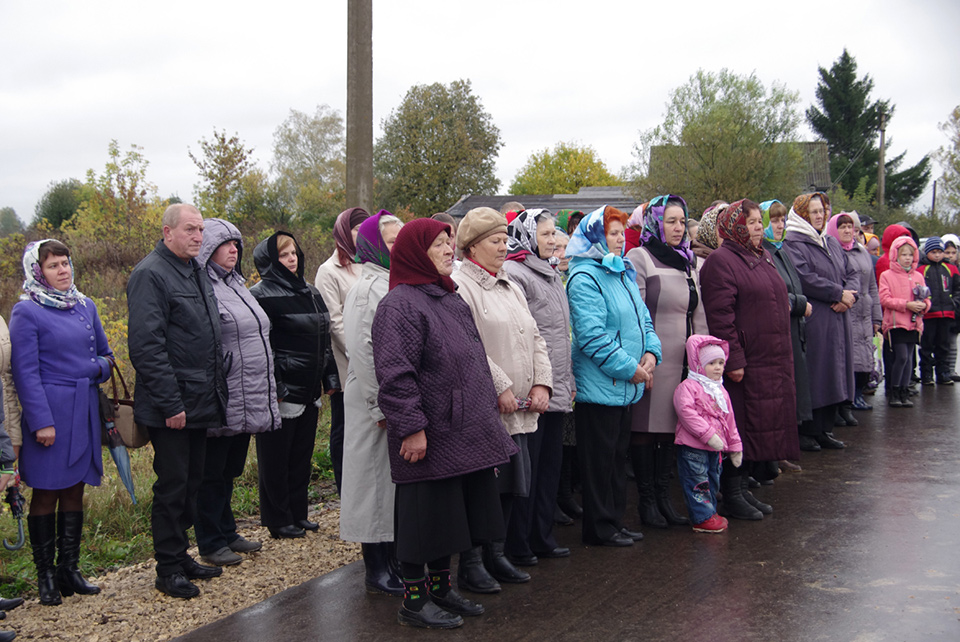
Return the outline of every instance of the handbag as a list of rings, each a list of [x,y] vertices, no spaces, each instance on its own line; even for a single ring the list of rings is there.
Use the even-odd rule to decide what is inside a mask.
[[[113,421],[115,429],[126,448],[136,449],[144,446],[150,441],[147,429],[135,422],[134,415],[133,402],[122,374],[118,366],[112,361],[111,376],[112,398],[108,398],[110,408],[113,412]],[[123,398],[119,395],[116,381],[119,377],[123,392]]]

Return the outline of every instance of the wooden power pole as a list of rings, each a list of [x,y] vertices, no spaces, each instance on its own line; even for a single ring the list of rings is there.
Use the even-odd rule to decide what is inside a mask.
[[[885,201],[885,113],[881,110],[880,117],[880,133],[879,154],[878,169],[877,192],[877,199],[879,207],[883,208]]]
[[[372,0],[348,0],[347,106],[346,143],[346,207],[361,207],[372,214],[373,206],[373,135],[372,112]]]

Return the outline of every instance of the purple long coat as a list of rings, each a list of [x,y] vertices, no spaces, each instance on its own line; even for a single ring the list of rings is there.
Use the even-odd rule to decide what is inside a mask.
[[[854,385],[851,321],[850,313],[835,313],[829,305],[840,300],[844,289],[859,290],[859,277],[855,268],[846,259],[845,253],[837,240],[828,235],[825,248],[808,236],[791,231],[787,233],[784,246],[800,278],[804,293],[814,311],[806,321],[807,359],[812,405],[815,409],[853,399]]]
[[[85,305],[77,305],[69,310],[61,310],[28,301],[17,302],[11,314],[12,372],[21,404],[23,442],[20,454],[20,469],[24,482],[32,488],[55,490],[68,488],[81,481],[89,485],[99,485],[103,470],[101,453],[99,403],[96,386],[110,377],[109,363],[97,357],[112,355],[94,303],[88,297]],[[54,444],[47,448],[36,441],[35,431],[52,425],[56,431]]]
[[[700,271],[701,294],[710,334],[729,343],[730,353],[725,372],[745,368],[741,383],[724,376],[724,384],[730,395],[738,428],[743,444],[744,459],[751,461],[774,461],[799,458],[799,443],[796,425],[796,402],[790,324],[791,307],[786,287],[767,251],[761,258],[734,242],[727,241],[707,257]]]

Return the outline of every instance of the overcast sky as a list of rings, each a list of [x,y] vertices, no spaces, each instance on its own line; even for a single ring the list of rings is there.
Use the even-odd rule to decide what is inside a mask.
[[[755,73],[767,86],[776,80],[801,93],[801,110],[813,103],[818,66],[829,67],[846,47],[875,82],[874,98],[889,98],[897,107],[888,129],[895,154],[905,150],[910,164],[946,142],[937,127],[960,101],[960,4],[956,0],[899,2],[811,1],[798,3],[689,1],[683,3],[594,0],[589,2],[502,0],[468,3],[434,0],[374,0],[374,135],[411,85],[469,79],[506,143],[496,164],[503,192],[531,153],[567,140],[591,145],[614,173],[632,161],[631,150],[639,132],[659,124],[670,92],[699,69]],[[213,2],[168,0],[154,3],[100,1],[0,2],[0,206],[11,206],[27,221],[50,181],[84,177],[88,168],[103,172],[109,140],[140,145],[150,163],[148,177],[161,193],[191,200],[198,175],[186,152],[216,128],[240,135],[265,170],[270,164],[273,132],[293,108],[310,113],[322,102],[346,114],[346,0]],[[802,136],[814,139],[805,125]]]

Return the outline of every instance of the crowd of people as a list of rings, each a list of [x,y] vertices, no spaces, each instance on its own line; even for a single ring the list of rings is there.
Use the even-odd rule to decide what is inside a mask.
[[[194,581],[214,578],[263,545],[238,533],[231,506],[234,481],[244,470],[251,437],[256,440],[261,521],[274,539],[300,538],[319,527],[308,518],[308,487],[321,404],[331,405],[331,455],[341,501],[340,536],[362,545],[366,591],[402,597],[399,623],[424,628],[452,628],[485,609],[461,593],[488,594],[531,579],[523,567],[572,554],[557,542],[554,526],[580,520],[584,544],[627,548],[644,536],[626,525],[627,483],[637,483],[639,522],[649,527],[687,526],[700,533],[721,533],[732,519],[760,520],[774,511],[750,490],[798,468],[800,452],[844,448],[833,427],[858,423],[852,411],[871,410],[867,398],[883,379],[890,407],[909,407],[919,384],[954,383],[960,274],[954,264],[960,239],[951,235],[922,239],[906,224],[887,226],[881,240],[856,212],[833,213],[826,193],[798,195],[789,209],[777,200],[714,202],[696,222],[680,195],[660,195],[629,214],[607,205],[592,212],[527,210],[519,203],[470,210],[459,222],[445,213],[405,223],[388,212],[349,208],[334,225],[335,252],[307,282],[303,251],[293,235],[278,230],[252,250],[259,279],[250,289],[240,267],[245,243],[237,227],[184,204],[171,205],[163,215],[162,239],[131,273],[127,287],[130,359],[136,371],[134,418],[148,430],[155,454],[152,521],[158,591],[182,599],[200,594]],[[0,434],[0,490],[10,482],[15,460],[31,493],[28,524],[42,605],[60,605],[63,596],[98,593],[78,570],[85,486],[98,485],[103,471],[97,385],[109,380],[115,364],[94,303],[76,288],[69,247],[47,238],[25,247],[23,295],[0,330],[6,420]],[[201,563],[188,555],[190,526],[194,526]],[[450,575],[453,556],[459,557],[455,584]],[[20,605],[16,599],[0,601],[0,610]],[[672,504],[682,493],[686,512]]]

